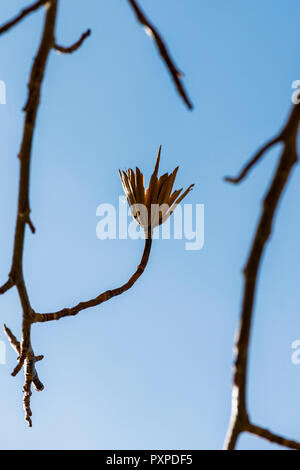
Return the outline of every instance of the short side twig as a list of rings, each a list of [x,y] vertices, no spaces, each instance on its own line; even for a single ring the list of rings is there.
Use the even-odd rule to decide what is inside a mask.
[[[35,363],[43,359],[43,356],[35,356],[33,352],[32,348],[30,348],[24,366],[24,371],[25,381],[23,389],[23,405],[25,413],[25,420],[31,428],[32,424],[32,420],[31,418],[32,414],[30,406],[30,398],[32,394],[31,389],[31,385],[32,383],[37,391],[41,391],[45,388],[38,376],[35,366]],[[4,324],[4,330],[9,340],[12,347],[19,356],[21,349],[20,342],[16,338],[8,327]]]
[[[236,343],[236,353],[234,373],[234,382],[232,394],[232,407],[229,427],[224,445],[224,449],[230,450],[235,449],[239,435],[243,432],[250,432],[290,448],[300,448],[300,444],[278,436],[262,428],[250,424],[246,400],[249,345],[253,316],[253,312],[259,271],[263,254],[271,233],[274,220],[282,195],[291,175],[292,170],[298,159],[297,150],[297,138],[300,121],[300,105],[292,108],[286,125],[278,137],[270,142],[257,154],[261,157],[264,152],[280,139],[283,144],[283,150],[276,170],[264,200],[259,222],[257,226],[247,262],[244,269],[244,281],[243,300],[238,337]]]
[[[23,388],[23,406],[25,413],[25,420],[31,428],[32,426],[32,413],[30,403],[30,399],[32,394],[31,389],[31,385],[33,384],[36,391],[44,391],[44,386],[41,381],[40,381],[35,367],[35,363],[43,358],[43,356],[39,356],[35,357],[32,348],[30,348],[24,366],[24,370],[25,382]]]
[[[118,288],[112,289],[114,290],[109,290],[88,301],[82,302],[71,308],[66,308],[56,312],[52,313],[37,313],[34,315],[33,322],[37,323],[41,323],[60,319],[65,317],[74,316],[80,312],[86,309],[97,306],[125,292],[131,288],[143,273],[145,269],[148,262],[151,249],[152,239],[150,235],[145,241],[145,245],[143,255],[140,264],[135,272],[125,284]]]
[[[182,98],[190,110],[194,108],[185,90],[181,79],[183,75],[181,71],[179,71],[171,57],[166,45],[160,34],[156,28],[147,18],[141,9],[136,0],[128,0],[135,13],[137,19],[145,28],[147,33],[149,33],[155,42],[159,52],[168,69],[179,94]]]
[[[3,285],[0,288],[0,295],[3,295],[4,294],[14,286],[14,282],[10,277],[7,282]]]
[[[292,440],[286,438],[273,433],[267,429],[251,424],[249,424],[247,431],[248,432],[255,435],[265,439],[269,441],[270,442],[292,449],[296,450],[300,450],[300,443],[296,441]]]
[[[82,34],[79,40],[72,45],[68,47],[66,47],[59,45],[55,43],[53,47],[54,47],[55,50],[63,54],[70,54],[78,50],[81,46],[85,40],[85,39],[91,35],[91,31],[89,28],[87,31]]]

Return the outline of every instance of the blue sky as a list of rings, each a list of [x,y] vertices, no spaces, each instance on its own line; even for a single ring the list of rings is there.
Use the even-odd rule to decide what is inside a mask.
[[[274,149],[241,186],[233,187],[223,182],[223,175],[235,174],[259,145],[275,134],[286,118],[291,102],[291,83],[299,77],[299,2],[295,0],[200,0],[144,0],[140,3],[166,39],[176,63],[185,73],[184,81],[196,109],[190,113],[179,99],[153,44],[138,23],[125,0],[63,0],[60,6],[56,35],[59,43],[70,45],[90,26],[92,35],[77,53],[67,57],[53,52],[48,65],[33,150],[31,195],[32,217],[37,228],[36,236],[27,233],[24,270],[33,307],[42,313],[68,306],[126,282],[139,262],[144,243],[140,240],[99,240],[96,236],[96,207],[102,203],[116,204],[122,192],[117,169],[138,165],[148,178],[151,173],[159,143],[163,145],[162,172],[180,166],[176,187],[196,183],[186,202],[205,204],[205,246],[198,252],[184,250],[184,240],[155,240],[146,273],[129,292],[97,308],[82,312],[78,317],[32,328],[35,351],[46,358],[37,366],[46,391],[32,396],[33,428],[29,430],[23,420],[22,395],[23,376],[9,377],[17,355],[7,346],[7,365],[0,365],[0,445],[2,449],[214,449],[222,447],[230,412],[233,341],[240,310],[243,266],[259,212],[261,200],[273,172],[279,149]],[[251,347],[248,396],[250,415],[254,422],[298,440],[300,366],[291,364],[292,342],[300,337],[299,243],[300,239],[298,166],[282,201],[260,275]],[[26,19],[20,26],[0,38],[0,78],[7,84],[7,105],[0,105],[1,145],[0,182],[0,280],[5,281],[10,267],[15,218],[18,178],[17,155],[21,137],[24,105],[29,71],[40,38],[44,9]],[[1,324],[6,323],[19,337],[21,310],[14,289],[0,299]],[[244,434],[239,441],[239,449],[273,449],[272,444]],[[17,0],[1,4],[1,24],[29,2]]]

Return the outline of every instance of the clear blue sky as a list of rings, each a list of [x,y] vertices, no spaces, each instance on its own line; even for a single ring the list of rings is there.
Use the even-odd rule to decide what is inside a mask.
[[[200,252],[184,251],[184,241],[155,240],[148,269],[132,290],[100,307],[83,312],[78,317],[32,328],[35,352],[46,357],[37,367],[46,390],[32,396],[33,428],[29,430],[23,420],[22,393],[23,376],[9,377],[17,359],[14,351],[7,347],[7,366],[0,365],[0,445],[2,449],[133,449],[213,449],[222,447],[230,413],[233,341],[240,310],[243,266],[259,212],[261,198],[273,172],[279,149],[272,151],[243,185],[233,188],[222,181],[223,175],[236,173],[253,151],[282,126],[290,107],[291,82],[300,78],[299,41],[299,0],[263,0],[141,0],[141,4],[166,39],[178,66],[186,73],[185,83],[196,109],[189,113],[177,95],[151,40],[144,33],[125,0],[60,1],[57,42],[70,45],[90,26],[93,34],[76,54],[67,57],[53,52],[48,65],[33,150],[31,194],[32,217],[37,228],[36,236],[26,233],[25,274],[34,309],[45,312],[68,306],[125,282],[137,266],[143,247],[143,241],[119,240],[101,241],[96,238],[96,208],[101,202],[116,203],[122,192],[117,169],[138,165],[149,177],[159,143],[163,145],[162,171],[171,170],[179,164],[178,186],[196,183],[188,202],[205,204],[205,246]],[[299,171],[297,167],[282,202],[260,276],[251,349],[249,385],[249,407],[253,422],[300,440],[299,413],[300,366],[291,364],[291,343],[300,337],[300,272]],[[0,182],[0,279],[5,282],[10,266],[15,218],[18,177],[17,153],[20,143],[26,87],[29,71],[40,37],[44,9],[0,39],[0,79],[7,83],[7,105],[0,105],[1,145]],[[5,322],[19,337],[21,310],[14,289],[0,299],[1,325]],[[238,443],[241,449],[269,449],[275,446],[244,434]],[[1,2],[1,24],[30,2]]]

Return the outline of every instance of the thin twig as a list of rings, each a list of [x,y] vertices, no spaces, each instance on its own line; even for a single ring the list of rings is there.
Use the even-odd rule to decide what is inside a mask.
[[[0,34],[2,34],[8,31],[17,24],[21,21],[27,16],[38,9],[46,3],[47,3],[47,0],[39,0],[28,7],[24,9],[20,12],[20,14],[0,27]]]
[[[34,316],[33,322],[38,323],[46,322],[60,319],[65,317],[77,315],[80,312],[86,309],[97,306],[125,292],[131,288],[143,273],[145,269],[148,262],[151,248],[152,240],[150,235],[145,241],[145,245],[144,250],[140,264],[135,272],[127,282],[123,285],[121,287],[106,291],[107,292],[102,293],[95,298],[88,301],[82,302],[71,308],[66,308],[56,312],[52,313],[36,313]]]
[[[35,366],[37,359],[34,354],[31,347],[29,352],[28,352],[24,366],[24,370],[25,382],[23,388],[23,406],[25,413],[25,419],[28,423],[29,427],[32,427],[32,413],[30,403],[30,399],[32,394],[31,389],[31,385],[33,384],[36,391],[44,391],[44,386],[39,379]],[[42,355],[37,357],[41,360]]]
[[[136,0],[128,0],[136,15],[137,20],[143,25],[147,33],[149,33],[155,42],[159,52],[168,69],[179,94],[182,98],[190,110],[194,108],[185,90],[181,80],[183,73],[179,71],[171,57],[166,45],[163,39],[160,34],[156,28],[147,18],[141,9]]]
[[[16,338],[8,327],[4,324],[4,331],[6,334],[9,340],[12,347],[19,356],[20,353],[20,343]]]
[[[30,406],[30,398],[32,394],[31,390],[31,386],[32,382],[37,392],[38,391],[42,391],[44,387],[38,376],[35,366],[35,363],[42,360],[44,356],[35,356],[31,347],[25,362],[24,366],[24,370],[25,382],[23,388],[23,405],[25,413],[25,420],[31,428],[32,424],[32,420],[31,418],[32,414]],[[4,330],[9,340],[12,347],[16,352],[19,356],[21,350],[20,343],[16,338],[8,327],[4,324]]]
[[[55,43],[53,47],[55,50],[61,53],[66,54],[70,54],[78,50],[81,46],[85,40],[85,39],[91,35],[91,31],[89,28],[86,32],[81,35],[80,39],[71,46],[67,47],[61,46]]]
[[[236,344],[236,352],[233,389],[232,394],[232,407],[229,427],[224,445],[224,449],[230,450],[235,449],[238,438],[241,433],[249,431],[254,434],[261,435],[267,439],[275,435],[249,423],[246,399],[249,346],[258,276],[263,254],[271,233],[276,212],[284,190],[291,176],[292,170],[298,159],[297,150],[297,137],[300,121],[300,106],[293,106],[285,127],[278,137],[283,142],[283,150],[273,178],[264,200],[259,222],[254,237],[246,265],[244,269],[244,287],[242,309],[238,336]],[[295,442],[281,437],[281,443],[284,441],[286,446],[293,448]],[[276,138],[263,148],[265,152],[276,140]],[[288,444],[294,442],[292,447]]]
[[[224,177],[225,181],[235,184],[239,183],[245,179],[251,169],[263,158],[267,151],[276,145],[281,142],[285,143],[287,139],[293,131],[295,120],[297,120],[297,108],[292,108],[292,109],[285,125],[281,131],[276,136],[261,147],[249,161],[241,171],[237,177]]]

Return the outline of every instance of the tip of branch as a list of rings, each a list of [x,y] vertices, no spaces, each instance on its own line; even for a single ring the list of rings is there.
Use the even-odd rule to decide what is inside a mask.
[[[241,180],[238,178],[237,178],[226,176],[225,178],[224,176],[224,181],[232,184],[238,184]]]
[[[11,374],[11,376],[15,377],[20,371],[22,369],[24,362],[24,360],[22,359],[20,359],[19,362]]]
[[[72,45],[73,46],[67,47],[61,46],[55,43],[53,47],[57,52],[59,54],[70,54],[78,50],[81,46],[85,40],[85,39],[91,35],[91,29],[88,29],[87,31],[82,34],[79,40]]]
[[[30,218],[29,218],[27,222],[32,233],[33,234],[37,233],[36,232],[36,229],[32,222]]]

